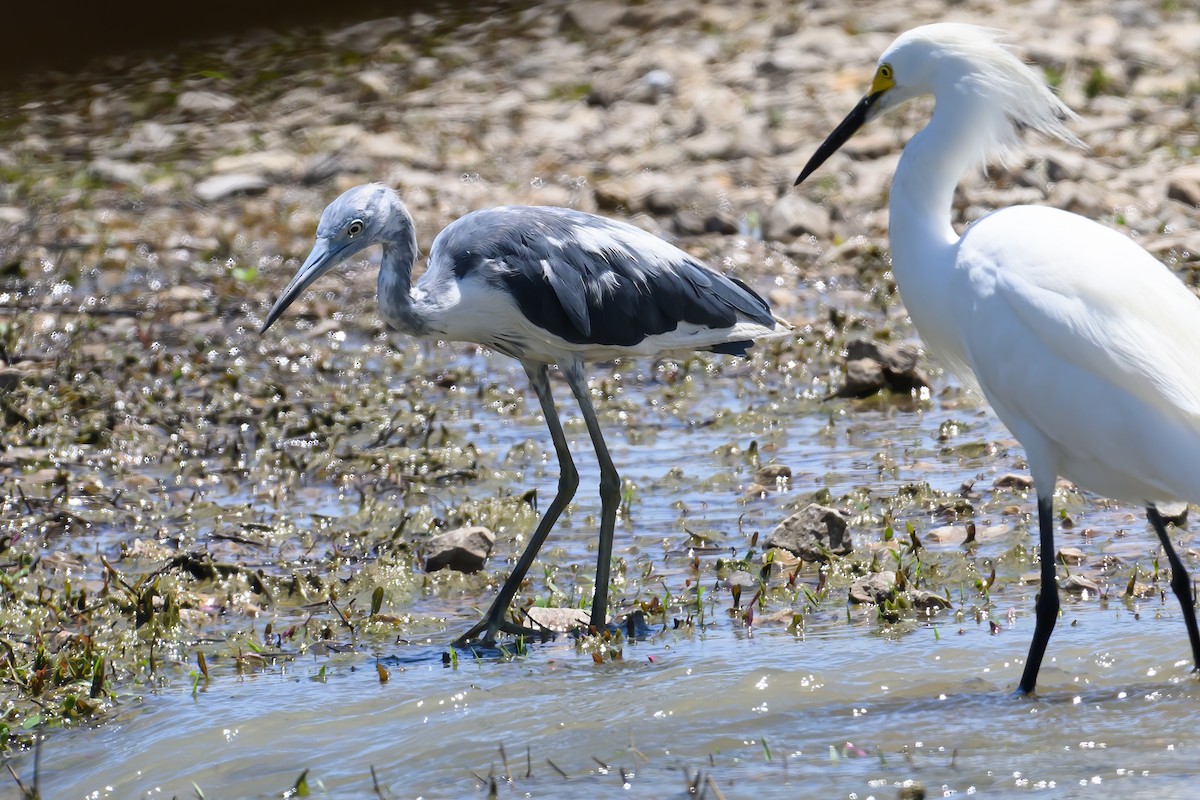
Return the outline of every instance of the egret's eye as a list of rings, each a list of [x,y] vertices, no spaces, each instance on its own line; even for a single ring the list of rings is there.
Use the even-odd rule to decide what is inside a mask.
[[[347,234],[352,237],[358,235],[363,231],[365,226],[362,221],[356,219],[349,224],[346,229]]]
[[[892,79],[893,75],[893,71],[891,66],[887,64],[879,66],[879,73],[880,77],[887,79]]]

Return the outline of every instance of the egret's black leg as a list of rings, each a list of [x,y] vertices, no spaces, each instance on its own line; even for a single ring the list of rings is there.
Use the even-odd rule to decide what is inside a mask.
[[[1167,533],[1165,520],[1155,507],[1147,506],[1147,517],[1153,526],[1160,542],[1166,553],[1172,572],[1170,585],[1180,604],[1189,636],[1195,668],[1200,669],[1200,630],[1197,626],[1191,582],[1183,563],[1177,554]]]
[[[452,643],[461,648],[474,641],[491,644],[499,631],[521,635],[538,635],[537,631],[517,625],[505,619],[510,603],[549,533],[576,491],[579,479],[553,399],[549,383],[547,364],[522,360],[522,364],[539,401],[558,457],[560,472],[557,493],[539,522],[528,544],[483,620]]]
[[[1038,494],[1038,517],[1040,537],[1040,551],[1039,555],[1041,579],[1041,586],[1036,605],[1035,631],[1018,690],[1021,694],[1031,694],[1034,689],[1041,662],[1056,622],[1060,607],[1058,591],[1053,522],[1053,493]]]
[[[582,363],[578,361],[572,364],[560,366],[580,406],[598,459],[601,475],[599,489],[601,504],[601,522],[599,534],[596,577],[590,625],[598,630],[603,630],[607,623],[607,595],[616,516],[620,499],[621,481],[607,448],[597,417],[591,402]]]

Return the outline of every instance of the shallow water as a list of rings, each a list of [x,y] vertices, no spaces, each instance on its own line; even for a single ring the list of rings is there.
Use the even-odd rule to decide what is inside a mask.
[[[56,732],[43,746],[42,795],[59,798],[192,797],[195,783],[207,797],[273,797],[290,788],[305,769],[314,796],[373,796],[372,766],[386,797],[457,797],[473,794],[494,774],[501,796],[578,797],[583,793],[684,796],[699,774],[708,796],[894,797],[906,781],[922,781],[931,796],[978,793],[1003,798],[1047,789],[1062,797],[1188,797],[1196,775],[1195,710],[1200,691],[1187,660],[1186,638],[1173,596],[1126,601],[1115,584],[1105,597],[1064,595],[1064,610],[1042,671],[1038,699],[1011,698],[1032,630],[1033,586],[1002,580],[983,612],[964,588],[954,607],[928,620],[884,625],[872,607],[846,606],[843,594],[807,612],[797,634],[776,618],[748,628],[730,612],[730,594],[713,588],[702,624],[677,628],[652,619],[653,635],[624,645],[622,660],[600,664],[568,640],[538,645],[516,659],[460,657],[456,668],[442,665],[445,645],[491,597],[491,589],[455,601],[435,592],[416,599],[412,611],[445,614],[446,627],[425,641],[300,657],[239,677],[226,662],[212,665],[213,680],[194,694],[180,681],[125,702],[117,720],[96,729]],[[968,558],[1003,572],[1031,572],[1035,563],[1011,555],[1028,541],[1029,495],[991,489],[991,476],[1019,466],[1020,449],[998,446],[971,458],[943,449],[936,437],[945,420],[969,420],[969,441],[1009,442],[993,416],[972,406],[946,408],[936,399],[917,412],[793,398],[770,411],[745,385],[752,368],[733,365],[705,382],[714,389],[687,402],[688,417],[652,410],[662,388],[649,378],[649,365],[623,365],[621,402],[651,409],[636,429],[605,417],[614,459],[637,488],[631,514],[618,525],[616,553],[629,567],[617,601],[655,588],[638,584],[638,571],[650,568],[677,592],[690,574],[686,530],[703,531],[716,547],[701,558],[701,581],[713,586],[716,556],[744,550],[822,485],[836,498],[869,488],[863,521],[892,498],[896,522],[911,522],[919,536],[945,522],[940,516],[894,501],[899,488],[917,481],[949,493],[979,475],[979,528],[1001,521],[1012,528],[980,543]],[[512,470],[550,497],[557,470],[523,442],[544,440],[542,421],[532,414],[500,415],[465,405],[448,427],[479,442],[482,480],[455,487],[442,501],[510,489]],[[1153,538],[1132,511],[1061,492],[1061,505],[1097,536],[1060,535],[1096,560],[1107,552],[1148,568],[1154,557]],[[580,564],[580,575],[590,571],[597,474],[578,415],[563,407],[569,435],[576,441],[582,488],[538,564]],[[752,435],[769,459],[792,467],[795,479],[758,500],[741,496],[752,472],[744,453]],[[504,359],[477,360],[455,348],[433,348],[428,357],[483,370],[480,381],[520,386],[521,374]],[[931,563],[962,558],[960,547],[927,542]],[[860,551],[880,541],[880,527],[867,523],[854,529]],[[338,503],[318,491],[311,513],[336,513]],[[521,543],[499,537],[497,558],[516,555]],[[574,595],[590,593],[585,575]],[[377,660],[391,676],[381,684]]]
[[[456,669],[444,668],[437,648],[402,653],[411,663],[391,662],[391,680],[382,686],[369,662],[351,658],[315,681],[318,663],[295,663],[279,674],[217,681],[194,698],[182,690],[148,698],[142,707],[103,729],[54,737],[44,751],[44,797],[190,797],[194,781],[210,797],[277,797],[304,769],[334,797],[361,797],[371,793],[370,767],[396,797],[457,797],[480,789],[478,776],[501,775],[501,796],[576,797],[583,791],[614,793],[626,782],[634,796],[684,796],[687,781],[700,770],[729,796],[765,796],[892,797],[902,781],[921,780],[931,792],[1007,797],[1055,787],[1054,796],[1186,797],[1195,783],[1194,706],[1200,693],[1187,667],[1157,655],[1179,641],[1176,620],[1137,622],[1127,613],[1072,607],[1051,647],[1055,661],[1043,673],[1044,696],[1034,701],[1007,696],[1030,628],[1026,620],[994,637],[976,629],[935,640],[928,631],[899,640],[842,625],[811,629],[802,641],[779,631],[744,637],[718,628],[699,638],[666,633],[627,647],[624,662],[599,666],[566,644],[542,645],[518,662],[461,662]]]

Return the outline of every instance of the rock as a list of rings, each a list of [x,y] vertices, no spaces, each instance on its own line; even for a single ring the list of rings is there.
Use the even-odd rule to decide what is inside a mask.
[[[1082,564],[1086,559],[1086,555],[1081,549],[1073,547],[1063,547],[1058,550],[1057,559],[1061,563],[1072,566]]]
[[[697,16],[697,12],[692,3],[649,3],[645,4],[627,4],[619,23],[645,31],[655,31],[679,27]]]
[[[495,539],[494,534],[487,528],[481,525],[453,530],[433,537],[429,540],[425,568],[427,572],[433,572],[443,568],[449,568],[456,571],[470,573],[480,571],[492,550]]]
[[[672,222],[672,227],[678,235],[685,236],[694,236],[706,233],[705,218],[696,212],[688,210],[681,210],[674,215]]]
[[[1166,195],[1169,199],[1178,201],[1194,208],[1200,205],[1200,165],[1190,165],[1173,171],[1167,180]]]
[[[794,554],[807,561],[826,561],[829,553],[841,556],[848,555],[853,549],[850,533],[844,516],[835,509],[815,504],[811,504],[802,510],[792,515],[779,524],[768,537],[765,543],[767,547],[778,547]]]
[[[739,233],[739,220],[732,212],[721,210],[712,213],[705,218],[705,232],[726,235],[733,235]]]
[[[372,100],[385,99],[392,95],[393,89],[390,81],[385,74],[377,70],[369,70],[356,74],[355,79],[362,89],[364,99]]]
[[[919,354],[919,350],[912,344],[890,345],[862,338],[850,340],[847,345],[847,361],[862,358],[871,358],[881,363],[887,370],[898,373],[907,373],[916,370]]]
[[[849,598],[851,602],[858,604],[870,603],[877,604],[890,598],[896,593],[896,573],[892,571],[883,571],[878,573],[863,577],[854,581],[849,588]]]
[[[217,158],[212,165],[213,171],[220,174],[237,173],[260,174],[280,178],[289,178],[300,173],[302,168],[300,158],[291,152],[280,150],[258,151]]]
[[[668,71],[661,69],[654,69],[646,73],[641,80],[642,85],[646,88],[655,99],[659,97],[673,93],[675,88],[675,79]]]
[[[795,74],[808,75],[815,73],[821,66],[822,58],[810,52],[791,47],[779,47],[771,52],[756,65],[757,72],[762,75],[775,76],[773,75],[787,76]]]
[[[1083,176],[1086,166],[1086,157],[1080,153],[1063,149],[1056,149],[1045,153],[1046,178],[1052,182],[1071,181],[1078,180]]]
[[[780,464],[769,464],[757,469],[753,480],[757,483],[765,486],[774,484],[781,480],[790,480],[792,476],[792,471],[790,467]]]
[[[588,92],[584,100],[587,105],[593,107],[608,108],[618,99],[616,93],[612,88],[603,86],[593,86]]]
[[[625,12],[623,4],[585,0],[582,2],[574,2],[568,5],[559,23],[559,32],[564,33],[583,34],[590,37],[602,36],[616,26]]]
[[[144,168],[138,165],[106,158],[97,158],[88,165],[88,173],[94,177],[110,183],[139,187],[144,184]]]
[[[364,134],[359,137],[357,152],[368,157],[410,165],[428,163],[428,151],[413,142],[408,138],[395,131],[387,131],[376,134]]]
[[[1096,581],[1082,574],[1071,574],[1061,585],[1062,590],[1069,592],[1080,592],[1099,593],[1100,588]]]
[[[301,183],[305,185],[315,185],[329,179],[343,170],[342,160],[335,153],[320,153],[309,158],[303,165],[300,176]]]
[[[845,362],[845,369],[844,382],[834,395],[840,397],[866,397],[885,389],[887,384],[882,365],[873,359],[865,358]]]
[[[1031,476],[1014,473],[1007,473],[994,479],[992,484],[994,488],[1009,488],[1023,490],[1031,490],[1034,486]]]
[[[374,53],[389,39],[411,33],[411,29],[415,23],[415,18],[397,17],[374,19],[352,25],[328,35],[326,39],[328,45],[333,48],[347,49],[360,54]]]
[[[1156,509],[1164,521],[1177,527],[1182,528],[1186,526],[1188,513],[1188,503],[1160,503],[1156,505]]]
[[[533,606],[526,610],[525,615],[528,620],[543,629],[553,632],[565,632],[579,628],[586,628],[590,623],[590,613],[582,609],[558,607],[552,608]]]
[[[0,367],[0,391],[10,391],[19,385],[28,375],[27,371],[12,367]]]
[[[678,186],[666,176],[649,173],[640,173],[629,178],[616,178],[600,182],[595,189],[595,196],[598,207],[603,210],[616,211],[632,214],[643,211],[659,215],[667,215],[675,213],[683,204],[681,192]]]
[[[759,584],[759,579],[755,576],[743,570],[735,570],[728,575],[724,580],[725,587],[731,590],[736,586],[743,592],[750,592],[757,591]]]
[[[163,152],[174,146],[178,137],[173,131],[162,124],[154,121],[147,121],[133,125],[127,146],[132,153],[154,154]]]
[[[257,194],[265,191],[270,185],[266,178],[256,174],[240,173],[212,176],[198,183],[193,191],[202,202],[214,202],[236,194]]]
[[[946,525],[927,530],[920,536],[927,544],[965,544],[968,537],[967,527],[962,525]],[[1002,538],[1012,533],[1013,529],[1010,525],[1001,524],[986,526],[976,526],[974,541],[979,542],[986,542]]]
[[[926,611],[935,611],[951,607],[952,603],[944,595],[940,595],[930,591],[921,589],[910,589],[906,594],[915,608]]]
[[[929,379],[918,366],[919,350],[911,344],[892,345],[879,343],[868,339],[855,339],[848,343],[845,370],[847,379],[834,395],[841,397],[865,397],[883,389],[904,394],[929,386]]]
[[[831,219],[828,211],[822,206],[796,193],[787,193],[778,199],[767,212],[762,222],[762,234],[765,239],[778,241],[804,236],[813,236],[820,240],[828,240],[831,232]]]
[[[218,113],[226,111],[234,107],[237,103],[236,98],[218,92],[195,90],[190,90],[181,93],[176,99],[176,106],[181,110],[197,114]]]
[[[16,206],[0,206],[0,224],[13,225],[24,225],[28,220],[30,215],[28,210],[24,208]]]

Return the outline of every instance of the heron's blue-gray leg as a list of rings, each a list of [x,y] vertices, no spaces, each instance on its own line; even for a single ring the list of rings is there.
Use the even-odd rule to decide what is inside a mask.
[[[1060,609],[1055,555],[1053,520],[1053,491],[1045,493],[1038,492],[1038,516],[1040,536],[1040,562],[1041,586],[1036,605],[1035,631],[1018,690],[1021,694],[1029,694],[1033,692],[1042,660]]]
[[[579,404],[596,453],[601,473],[599,491],[601,502],[601,521],[599,534],[595,586],[590,622],[594,629],[603,630],[607,623],[607,597],[616,515],[620,499],[621,480],[608,451],[595,411],[591,402],[582,362],[577,361],[571,364],[559,365]]]
[[[1166,553],[1172,572],[1170,585],[1181,606],[1192,650],[1194,667],[1200,670],[1200,630],[1197,626],[1191,582],[1185,567],[1175,550],[1167,533],[1165,520],[1154,506],[1148,506],[1146,510],[1148,518],[1155,530],[1161,544]]]
[[[511,602],[550,531],[573,496],[578,486],[579,479],[553,399],[548,377],[548,367],[544,363],[521,360],[541,407],[558,457],[560,473],[557,493],[539,522],[528,544],[483,620],[454,642],[454,646],[464,647],[474,641],[490,644],[495,641],[496,634],[501,631],[518,635],[539,635],[537,631],[517,625],[505,619]]]

